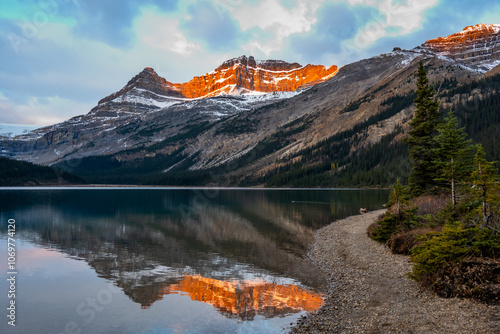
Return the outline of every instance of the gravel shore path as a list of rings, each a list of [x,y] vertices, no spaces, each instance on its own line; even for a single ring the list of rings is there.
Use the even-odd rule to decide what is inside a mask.
[[[422,290],[415,282],[407,278],[404,274],[411,271],[411,265],[407,256],[392,254],[387,247],[370,239],[366,233],[367,228],[385,210],[380,210],[357,216],[353,216],[333,223],[316,232],[316,242],[312,245],[309,255],[330,277],[330,288],[323,307],[302,320],[292,329],[291,333],[468,333],[500,333],[500,306],[489,306],[469,300],[439,298],[431,292]]]

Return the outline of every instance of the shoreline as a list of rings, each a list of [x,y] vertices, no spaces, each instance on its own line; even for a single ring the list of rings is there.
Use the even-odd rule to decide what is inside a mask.
[[[359,188],[296,188],[274,187],[234,187],[226,186],[228,187],[206,186],[173,186],[151,185],[119,185],[96,184],[82,185],[49,185],[27,186],[0,186],[0,190],[19,189],[52,189],[50,188],[59,189],[76,189],[87,188],[91,189],[108,188],[128,188],[135,189],[139,188],[144,189],[199,189],[242,190],[326,190],[378,190],[388,190],[391,188],[371,188],[367,187]]]
[[[311,246],[308,255],[326,274],[329,280],[329,288],[325,295],[325,303],[319,310],[311,313],[299,320],[295,326],[291,328],[291,333],[467,333],[500,333],[500,306],[487,305],[471,300],[455,298],[442,298],[430,291],[424,290],[414,281],[404,275],[412,270],[408,256],[392,254],[387,247],[369,238],[366,233],[367,227],[377,219],[386,210],[378,210],[336,221],[316,232],[315,241]]]

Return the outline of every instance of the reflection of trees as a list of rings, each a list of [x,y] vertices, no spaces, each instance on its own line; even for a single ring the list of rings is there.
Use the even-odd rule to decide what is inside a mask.
[[[303,254],[295,254],[281,247],[276,240],[276,236],[300,233],[295,239],[300,249],[305,249],[313,234],[309,227],[293,226],[293,222],[280,221],[290,230],[276,226],[268,233],[259,229],[268,222],[259,222],[256,227],[253,222],[244,218],[235,211],[221,207],[207,207],[197,216],[182,220],[170,215],[128,214],[94,216],[89,218],[84,215],[73,214],[53,205],[42,206],[38,205],[17,214],[18,219],[26,222],[25,229],[30,229],[35,232],[34,237],[37,243],[54,246],[73,257],[83,259],[93,267],[99,276],[115,282],[133,301],[145,306],[150,305],[163,296],[166,285],[178,284],[186,274],[195,274],[221,280],[236,279],[242,281],[246,278],[245,270],[264,276],[280,275],[296,279],[309,286],[318,288],[324,286],[323,276],[316,268],[303,258]],[[281,245],[289,244],[289,248],[293,248],[293,241],[281,241]],[[282,307],[276,313],[292,311]],[[272,306],[266,312],[271,313]]]
[[[298,279],[309,286],[321,286],[323,282],[323,275],[318,268],[304,258],[306,246],[315,240],[312,230],[284,218],[276,221],[279,223],[272,226],[270,222],[264,222],[274,230],[267,233],[256,227],[256,219],[249,221],[237,213],[224,209],[207,207],[198,217],[185,220],[183,234],[189,237],[194,237],[197,241],[209,246],[211,250],[223,255],[231,257],[245,263],[250,263],[273,272]],[[290,249],[300,248],[303,252],[291,252]],[[280,240],[284,236],[289,236],[286,241]],[[163,227],[172,226],[166,223]]]

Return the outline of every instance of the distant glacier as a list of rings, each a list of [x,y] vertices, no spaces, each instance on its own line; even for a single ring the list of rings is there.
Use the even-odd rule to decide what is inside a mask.
[[[13,137],[30,132],[30,131],[41,127],[40,125],[33,125],[11,124],[0,124],[0,136],[12,138]]]

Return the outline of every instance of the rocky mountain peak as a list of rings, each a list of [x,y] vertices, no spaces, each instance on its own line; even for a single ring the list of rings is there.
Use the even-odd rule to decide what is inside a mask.
[[[249,93],[265,93],[283,91],[294,91],[305,85],[312,85],[329,79],[336,73],[337,69],[335,65],[328,67],[320,65],[311,65],[303,66],[297,63],[290,63],[279,60],[257,60],[252,56],[242,56],[225,61],[213,71],[204,75],[195,77],[186,83],[172,83],[161,77],[151,67],[147,67],[131,79],[123,89],[101,100],[99,104],[105,103],[128,94],[135,88],[145,90],[165,97],[169,97],[193,99],[211,97],[219,95],[237,95]]]
[[[492,24],[477,24],[479,25],[465,27],[462,31],[445,37],[440,37],[435,39],[429,40],[422,45],[422,48],[432,51],[455,60],[461,61],[469,65],[473,65],[490,69],[500,63],[500,25]]]
[[[244,55],[239,57],[230,59],[223,62],[219,67],[214,70],[218,71],[231,68],[235,65],[239,65],[251,67],[257,67],[256,62],[253,56],[249,56],[248,58]]]
[[[290,63],[280,60],[257,60],[252,56],[247,57],[244,55],[237,58],[234,58],[223,62],[223,64],[216,69],[216,72],[234,67],[236,65],[240,65],[244,67],[249,67],[253,68],[266,70],[271,71],[288,71],[299,68],[304,67],[298,63]]]
[[[171,84],[157,74],[154,69],[150,67],[146,67],[139,73],[131,79],[129,81],[125,87],[132,86],[145,89],[152,89],[151,85],[158,86],[159,87],[171,85]]]
[[[139,73],[129,80],[125,87],[119,91],[112,94],[100,100],[99,104],[105,103],[115,99],[120,96],[122,96],[135,88],[140,89],[146,90],[159,95],[182,98],[184,96],[178,90],[175,86],[176,85],[169,82],[165,79],[157,74],[154,69],[150,67],[146,67]]]
[[[153,68],[149,67],[145,67],[144,69],[133,78],[126,85],[131,84],[135,81],[139,80],[140,79],[146,79],[146,80],[154,78],[161,78],[156,72]]]

